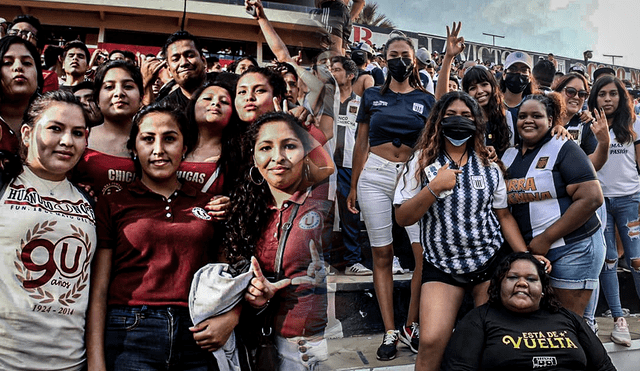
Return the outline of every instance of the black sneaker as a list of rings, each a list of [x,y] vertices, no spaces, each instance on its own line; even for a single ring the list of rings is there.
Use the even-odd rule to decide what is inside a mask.
[[[393,360],[396,356],[397,350],[398,334],[398,330],[389,330],[384,334],[382,343],[378,349],[376,355],[377,359],[382,361],[386,361]]]
[[[419,341],[419,327],[418,323],[414,322],[409,326],[404,326],[402,330],[399,335],[399,340],[410,348],[413,353],[418,353]]]

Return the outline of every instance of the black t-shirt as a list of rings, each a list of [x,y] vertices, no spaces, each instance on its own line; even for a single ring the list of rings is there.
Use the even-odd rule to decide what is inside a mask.
[[[178,87],[164,98],[160,101],[168,103],[186,113],[186,110],[189,100],[182,92],[181,88]]]
[[[543,309],[528,314],[518,314],[501,307],[486,304],[471,311],[458,325],[447,347],[443,361],[442,370],[507,370],[511,371],[528,370],[616,370],[599,339],[577,315],[563,308],[554,313]]]

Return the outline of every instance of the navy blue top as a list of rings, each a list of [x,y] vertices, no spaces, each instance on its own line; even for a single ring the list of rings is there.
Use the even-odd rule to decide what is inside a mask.
[[[397,148],[403,144],[413,148],[416,143],[429,115],[431,109],[435,103],[434,95],[417,90],[407,93],[398,93],[388,90],[384,95],[380,95],[380,87],[371,87],[364,92],[356,122],[369,124],[369,140],[371,148],[391,141]]]
[[[592,122],[585,123],[580,121],[579,116],[575,115],[565,126],[565,127],[569,132],[572,136],[573,141],[580,146],[581,149],[588,155],[592,154],[595,150],[598,144],[598,141],[590,127]]]

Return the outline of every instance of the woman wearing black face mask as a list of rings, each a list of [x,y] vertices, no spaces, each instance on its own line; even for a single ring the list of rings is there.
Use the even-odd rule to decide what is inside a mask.
[[[357,214],[356,198],[360,200],[360,205],[372,248],[374,285],[386,333],[377,354],[379,360],[390,360],[395,358],[398,339],[407,345],[416,353],[418,348],[418,317],[422,248],[419,241],[419,227],[415,225],[407,228],[416,260],[407,322],[399,332],[395,328],[394,322],[392,269],[394,258],[392,232],[392,200],[398,177],[404,167],[405,161],[411,156],[415,142],[423,128],[435,100],[433,96],[425,91],[421,84],[415,62],[415,53],[411,40],[404,37],[395,37],[386,42],[385,49],[389,72],[384,86],[368,88],[363,95],[357,118],[358,130],[353,154],[351,190],[347,200],[350,211]]]
[[[471,290],[476,307],[488,301],[487,289],[490,277],[509,247],[502,249],[505,239],[514,251],[526,251],[526,246],[515,221],[507,207],[507,192],[500,163],[489,161],[489,152],[484,144],[484,124],[480,107],[474,99],[464,92],[451,92],[444,95],[435,105],[405,171],[400,178],[395,194],[396,220],[400,226],[420,222],[420,239],[424,247],[420,310],[421,326],[419,351],[415,370],[438,370],[466,290]]]

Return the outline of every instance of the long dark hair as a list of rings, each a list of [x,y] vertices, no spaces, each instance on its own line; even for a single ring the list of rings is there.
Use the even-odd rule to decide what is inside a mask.
[[[255,252],[257,244],[269,220],[270,210],[269,206],[274,202],[269,186],[253,167],[253,156],[245,161],[242,172],[243,176],[242,180],[232,192],[230,196],[231,202],[225,227],[226,233],[223,243],[223,247],[228,260],[233,263],[243,259],[249,259]],[[266,124],[276,122],[285,122],[296,134],[301,141],[306,155],[312,150],[312,141],[309,134],[295,117],[287,113],[279,112],[270,112],[261,116],[250,126],[245,139],[245,148],[250,149],[252,154],[261,127]],[[254,182],[258,177],[264,181]]]
[[[414,60],[412,74],[408,77],[410,86],[416,89],[429,94],[424,88],[420,79],[418,66],[415,62],[415,50],[412,40],[406,37],[398,36],[392,38],[388,40],[384,47],[384,51],[385,59],[389,59],[387,57],[388,50],[391,44],[400,41],[407,43],[410,47],[412,51],[412,59]],[[384,83],[379,90],[381,95],[385,94],[389,87],[392,78],[390,73],[388,73]]]
[[[511,133],[507,124],[504,102],[504,97],[494,76],[488,69],[479,66],[475,66],[467,70],[462,80],[462,88],[467,94],[472,86],[480,83],[487,82],[490,84],[492,90],[487,105],[482,108],[486,122],[491,124],[495,132],[489,134],[494,134],[493,144],[498,153],[503,153],[509,146]]]
[[[532,254],[524,252],[516,252],[506,256],[491,278],[488,290],[489,298],[488,303],[493,306],[500,307],[504,307],[501,298],[501,285],[513,262],[520,260],[530,261],[535,266],[541,282],[543,295],[540,304],[540,308],[553,312],[557,312],[562,306],[550,284],[550,280],[549,276],[544,269],[544,265],[537,260]]]
[[[242,148],[242,137],[247,129],[247,124],[243,122],[238,118],[234,103],[235,97],[235,85],[234,80],[237,80],[237,75],[229,73],[222,73],[219,75],[232,75],[234,79],[228,79],[224,76],[219,80],[209,81],[195,91],[187,107],[186,113],[190,125],[196,132],[196,145],[199,137],[199,127],[196,121],[195,112],[195,106],[198,99],[203,92],[208,88],[214,86],[220,87],[228,91],[231,97],[232,114],[226,127],[222,130],[221,139],[221,155],[218,161],[218,166],[222,169],[224,174],[223,193],[226,194],[235,188],[236,183],[240,180],[240,167],[244,162],[245,152]]]
[[[588,107],[592,110],[599,108],[597,104],[597,97],[601,89],[609,84],[614,83],[618,91],[619,100],[617,109],[611,118],[607,118],[610,126],[616,136],[616,140],[620,143],[628,143],[634,141],[632,126],[636,118],[633,105],[633,101],[629,95],[624,84],[616,77],[606,75],[598,78],[593,85],[588,101]]]
[[[466,93],[458,91],[454,91],[446,94],[439,99],[432,109],[425,126],[415,147],[415,150],[421,150],[418,159],[418,164],[415,176],[417,180],[422,181],[425,175],[423,171],[427,166],[435,161],[445,148],[445,139],[442,133],[442,127],[441,123],[445,115],[447,108],[455,101],[462,101],[471,111],[476,128],[473,138],[467,142],[466,146],[471,146],[478,155],[485,166],[489,166],[489,152],[484,144],[485,124],[480,107],[475,99]]]
[[[30,42],[25,40],[19,36],[6,36],[0,39],[0,60],[2,60],[9,49],[13,44],[19,44],[24,45],[34,60],[34,62],[37,74],[37,89],[31,97],[31,101],[32,101],[39,96],[41,92],[44,85],[44,81],[42,73],[42,67],[41,63],[40,56],[35,46]],[[4,94],[1,88],[0,91],[0,101],[2,101]]]

